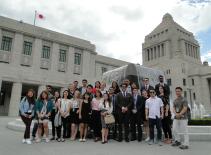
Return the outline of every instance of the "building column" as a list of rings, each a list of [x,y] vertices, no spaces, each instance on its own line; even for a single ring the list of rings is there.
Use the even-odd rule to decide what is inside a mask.
[[[8,116],[18,116],[18,111],[21,98],[22,88],[22,83],[16,82],[14,82],[12,87],[12,91],[10,101]]]
[[[12,64],[17,67],[18,66],[20,66],[21,57],[23,49],[23,35],[18,33],[16,33],[14,39],[14,44],[12,52],[12,59],[11,64]]]
[[[42,40],[37,38],[36,38],[34,42],[33,55],[33,62],[32,66],[34,69],[35,70],[40,69],[41,59],[42,45]]]
[[[51,63],[52,61],[51,66],[51,71],[58,73],[58,69],[59,57],[59,45],[57,43],[53,43],[52,48],[52,52]]]
[[[66,69],[67,75],[73,75],[74,69],[74,48],[70,46],[68,50],[67,57],[68,55],[67,62],[67,69],[66,67],[67,71]],[[72,82],[73,78],[73,76],[70,77],[66,76],[66,82],[64,82],[70,84]]]
[[[37,97],[38,99],[42,91],[46,90],[46,86],[44,85],[40,85],[38,88],[38,92]]]
[[[0,45],[1,47],[2,37],[2,29],[0,29]]]

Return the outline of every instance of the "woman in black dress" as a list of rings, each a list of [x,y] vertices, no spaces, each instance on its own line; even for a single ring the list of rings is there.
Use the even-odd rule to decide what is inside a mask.
[[[80,137],[79,141],[81,142],[85,142],[86,141],[86,137],[88,128],[88,124],[90,123],[91,109],[91,98],[89,93],[85,93],[83,96],[83,99],[80,104],[79,111],[80,127]]]
[[[172,138],[171,123],[172,125],[171,114],[169,100],[167,96],[165,94],[165,90],[163,86],[159,86],[159,90],[160,94],[159,96],[162,100],[164,105],[164,118],[162,120],[162,126],[165,137],[164,143],[169,144],[173,143],[172,142]]]

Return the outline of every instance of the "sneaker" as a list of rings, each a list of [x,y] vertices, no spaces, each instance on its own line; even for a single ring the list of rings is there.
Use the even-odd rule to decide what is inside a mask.
[[[22,142],[23,144],[26,143],[26,139],[22,139]]]
[[[149,140],[148,143],[149,145],[153,145],[154,144],[153,140]]]
[[[40,137],[39,139],[38,137],[35,141],[36,143],[40,143],[41,141]]]
[[[46,143],[50,142],[51,141],[47,138],[45,139]]]
[[[62,141],[60,142],[65,142],[65,139],[63,138],[59,139]]]
[[[183,150],[186,149],[190,148],[186,145],[181,145],[179,148]]]
[[[83,139],[79,139],[79,142],[83,142]]]
[[[57,142],[61,142],[61,138],[57,138],[57,140],[56,138]]]
[[[171,145],[175,147],[176,146],[180,146],[182,144],[180,142],[176,141]]]
[[[147,142],[151,139],[148,137],[144,140]]]
[[[160,146],[164,146],[163,145],[161,141],[159,141],[156,143]]]
[[[87,142],[86,141],[85,137],[84,139],[82,139],[83,142]]]
[[[31,145],[32,143],[30,139],[27,139],[26,142],[27,144]]]

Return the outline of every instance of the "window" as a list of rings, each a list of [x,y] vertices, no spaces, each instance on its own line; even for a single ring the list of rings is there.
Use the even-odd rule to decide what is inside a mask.
[[[49,59],[50,57],[50,47],[46,46],[43,46],[42,51],[42,58]]]
[[[186,79],[183,79],[183,86],[186,86]]]
[[[66,50],[60,49],[59,57],[59,61],[62,62],[66,62]]]
[[[102,69],[102,74],[106,72],[107,72],[107,68],[105,67],[100,68]]]
[[[81,65],[81,54],[79,53],[75,53],[75,55],[74,64],[79,65]]]
[[[194,91],[193,95],[193,99],[196,100],[196,95]]]
[[[167,85],[170,86],[171,86],[171,79],[167,79]]]
[[[12,43],[12,38],[5,36],[4,35],[2,39],[1,50],[7,51],[11,51]]]
[[[24,41],[23,50],[23,54],[26,55],[31,55],[32,51],[32,43],[30,42]]]
[[[192,79],[192,80],[192,84],[194,87],[195,83],[194,79]]]
[[[187,98],[187,93],[188,92],[184,91],[184,97]]]

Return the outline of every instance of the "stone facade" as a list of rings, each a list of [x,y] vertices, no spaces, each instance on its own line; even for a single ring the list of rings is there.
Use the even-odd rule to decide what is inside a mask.
[[[103,56],[97,54],[95,46],[88,41],[42,28],[0,16],[0,46],[1,44],[0,53],[0,84],[1,92],[0,115],[16,116],[18,113],[18,105],[24,90],[32,87],[36,90],[38,95],[45,87],[45,85],[49,84],[57,88],[61,88],[66,87],[75,80],[78,80],[81,84],[81,80],[85,78],[91,83],[97,80],[101,80],[101,77],[104,72],[127,64],[128,62],[123,61]]]
[[[184,96],[186,96],[192,108],[194,103],[199,104],[203,104],[207,110],[211,110],[211,68],[206,62],[202,65],[200,54],[200,46],[198,42],[192,33],[186,30],[181,26],[174,21],[171,15],[167,13],[163,17],[162,22],[149,34],[145,37],[145,41],[142,46],[142,55],[143,65],[149,67],[164,70],[167,82],[170,86],[171,90],[171,99],[175,99],[175,87],[180,86],[184,89]]]

